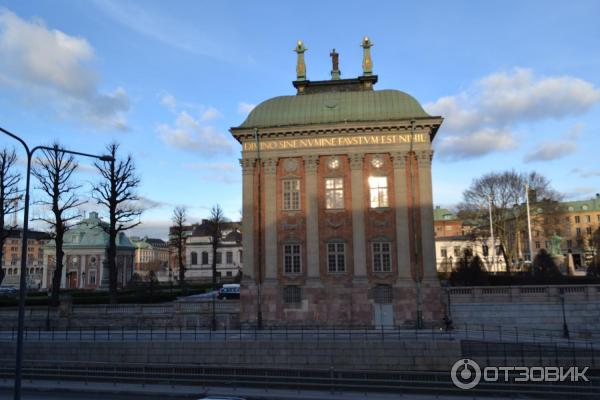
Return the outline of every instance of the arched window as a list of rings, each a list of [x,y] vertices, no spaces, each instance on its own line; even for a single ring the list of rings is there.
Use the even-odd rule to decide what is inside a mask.
[[[203,265],[205,265],[209,263],[208,260],[208,252],[204,251],[202,253],[202,260],[201,260]]]
[[[196,252],[191,252],[191,264],[193,265],[197,265],[198,263],[198,256]]]

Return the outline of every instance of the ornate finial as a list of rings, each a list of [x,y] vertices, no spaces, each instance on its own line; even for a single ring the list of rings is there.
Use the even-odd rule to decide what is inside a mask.
[[[332,80],[339,80],[340,78],[341,73],[339,69],[339,53],[337,53],[334,48],[330,53],[330,57],[332,58],[332,67],[331,74]]]
[[[368,37],[369,36],[365,36],[362,42],[361,46],[363,49],[363,61],[362,65],[363,69],[363,75],[366,76],[372,75],[372,61],[370,51],[370,49],[373,45]]]
[[[304,52],[309,49],[305,48],[303,42],[300,40],[298,40],[296,47],[294,50],[297,54],[297,64],[296,68],[297,76],[297,80],[306,80],[306,68],[304,60]]]

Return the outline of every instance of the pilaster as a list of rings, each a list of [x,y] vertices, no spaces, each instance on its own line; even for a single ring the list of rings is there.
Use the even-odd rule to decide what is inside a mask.
[[[366,269],[366,253],[365,232],[364,209],[365,205],[364,196],[364,189],[363,166],[364,153],[349,154],[350,162],[351,177],[352,219],[353,241],[354,277],[354,282],[366,282],[367,278]]]
[[[277,208],[276,187],[277,183],[276,174],[278,160],[275,158],[268,158],[263,161],[264,185],[265,197],[264,206],[265,224],[264,228],[265,234],[265,278],[275,280],[277,277]]]
[[[433,279],[437,280],[436,262],[435,255],[435,242],[433,212],[432,185],[431,174],[431,167],[433,154],[433,150],[422,150],[416,152],[419,169],[419,176],[421,227],[421,236],[423,256],[423,276],[424,280]]]
[[[242,269],[244,278],[252,279],[255,275],[254,266],[255,261],[254,234],[254,223],[255,219],[254,212],[254,186],[255,166],[256,160],[253,158],[239,159],[242,168],[243,184],[242,193],[243,197],[242,214],[243,214],[242,225],[242,240],[243,252]]]
[[[408,215],[408,199],[406,174],[407,156],[407,152],[396,152],[392,154],[392,160],[394,172],[394,182],[395,204],[396,214],[395,212],[396,240],[396,247],[398,267],[398,275],[397,277],[399,282],[405,282],[412,281],[411,273],[410,244],[409,222]]]
[[[307,224],[306,228],[307,258],[307,279],[313,283],[320,283],[319,254],[319,240],[318,217],[318,206],[317,195],[318,191],[317,184],[317,172],[319,161],[319,156],[304,156],[306,204],[306,216]]]

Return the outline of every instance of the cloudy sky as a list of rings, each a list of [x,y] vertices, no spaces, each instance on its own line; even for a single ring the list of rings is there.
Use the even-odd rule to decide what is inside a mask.
[[[253,106],[270,97],[295,93],[291,83],[295,76],[294,44],[299,38],[305,40],[308,79],[329,79],[331,47],[339,52],[343,78],[361,74],[361,38],[368,34],[373,40],[374,71],[380,77],[376,89],[398,88],[415,96],[429,112],[446,118],[436,138],[433,184],[436,204],[453,206],[474,177],[497,169],[537,170],[550,178],[555,188],[573,199],[589,197],[600,191],[600,41],[600,2],[594,1],[467,1],[381,2],[347,1],[343,2],[141,1],[108,0],[86,1],[0,1],[0,126],[21,134],[30,144],[47,144],[57,138],[67,148],[99,153],[112,140],[120,141],[122,152],[133,154],[143,182],[139,190],[145,211],[138,233],[164,237],[174,205],[187,205],[192,221],[206,217],[212,204],[221,203],[230,219],[240,218],[241,200],[240,146],[228,134],[229,127],[240,125]],[[83,166],[77,177],[83,182],[93,182],[95,175],[87,160],[80,160]],[[12,146],[11,141],[0,138],[0,146]]]

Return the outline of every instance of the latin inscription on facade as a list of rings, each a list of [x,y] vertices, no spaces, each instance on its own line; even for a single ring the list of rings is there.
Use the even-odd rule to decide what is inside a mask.
[[[286,139],[266,140],[260,141],[260,151],[293,149],[335,147],[342,146],[386,145],[407,143],[408,145],[411,141],[411,134],[373,134],[371,135],[349,136],[327,137],[299,139]],[[429,134],[418,133],[420,134],[414,134],[413,143],[429,143]],[[243,144],[243,151],[256,151],[256,143],[253,141],[248,141]]]

